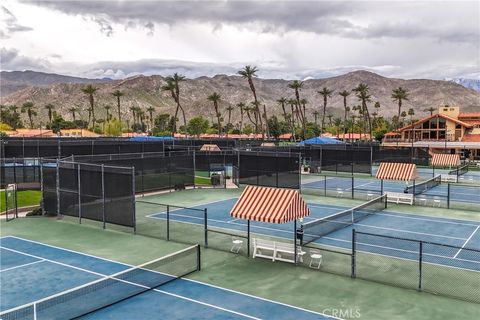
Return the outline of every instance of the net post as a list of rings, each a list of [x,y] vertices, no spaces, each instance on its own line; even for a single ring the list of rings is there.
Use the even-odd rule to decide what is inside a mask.
[[[354,177],[352,173],[351,180],[351,196],[353,200],[354,198]]]
[[[208,223],[207,221],[208,217],[207,208],[204,208],[204,239],[205,247],[208,247]]]
[[[324,179],[324,195],[326,198],[327,194],[327,178],[325,174]]]
[[[356,233],[355,229],[352,229],[352,244],[351,263],[351,278],[356,278]]]
[[[423,243],[421,240],[419,243],[419,257],[418,264],[419,262],[418,277],[418,291],[422,291],[422,267],[423,247]]]
[[[136,211],[135,184],[135,168],[133,165],[131,168],[132,177],[131,181],[132,185],[132,204],[133,208],[132,212],[133,218],[133,230],[135,235],[136,233]]]
[[[447,207],[449,210],[450,206],[450,201],[451,189],[451,185],[449,182],[447,185]],[[458,175],[457,178],[458,180]]]
[[[201,249],[199,244],[198,243],[196,247],[197,253],[197,271],[201,271]]]
[[[103,229],[107,228],[106,227],[106,223],[105,210],[105,188],[104,169],[104,164],[102,164],[101,167],[101,178],[102,196],[102,211]]]
[[[78,186],[77,190],[78,194],[78,206],[79,220],[79,224],[83,223],[82,222],[82,215],[81,196],[81,168],[80,164],[78,164],[77,169],[77,176]]]
[[[195,148],[193,151],[193,176],[194,174],[193,181],[193,189],[197,188],[196,187],[195,174],[196,176],[196,157]]]
[[[170,239],[170,205],[167,205],[166,220],[167,218],[166,225],[167,229],[166,234],[167,241],[171,240]]]
[[[37,305],[35,302],[33,305],[33,319],[36,320],[37,320]]]
[[[381,188],[380,192],[381,190],[381,195],[385,194],[384,193],[383,191],[384,189],[384,181],[385,180],[381,179]]]

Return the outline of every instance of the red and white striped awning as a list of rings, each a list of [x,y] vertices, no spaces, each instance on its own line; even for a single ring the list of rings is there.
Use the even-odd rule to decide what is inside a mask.
[[[448,167],[459,166],[461,163],[459,154],[433,154],[432,157],[431,162],[432,166],[439,166]]]
[[[407,163],[393,163],[381,162],[376,174],[376,179],[396,180],[407,181],[416,179],[419,176],[415,164]]]
[[[297,190],[263,187],[247,186],[231,211],[230,215],[235,218],[249,220],[274,223],[283,223],[302,218],[309,215],[310,211],[307,205],[302,198]]]

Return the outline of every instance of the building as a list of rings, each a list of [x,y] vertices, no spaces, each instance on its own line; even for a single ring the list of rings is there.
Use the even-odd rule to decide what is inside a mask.
[[[60,130],[59,136],[66,137],[99,137],[100,135],[94,132],[84,129],[64,129]]]
[[[438,113],[429,116],[401,128],[396,132],[392,132],[386,133],[382,142],[382,146],[408,146],[429,147],[431,152],[440,153],[458,153],[467,157],[480,157],[480,112],[466,113],[461,113],[459,107],[443,106],[438,109]]]

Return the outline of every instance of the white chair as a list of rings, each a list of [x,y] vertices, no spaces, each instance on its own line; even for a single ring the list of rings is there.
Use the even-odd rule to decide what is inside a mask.
[[[309,254],[310,256],[310,262],[309,267],[311,268],[320,269],[320,268],[322,261],[322,256],[319,250],[313,249],[311,249]]]
[[[337,193],[337,197],[343,197],[344,191],[340,188],[336,188]]]
[[[438,197],[434,197],[433,200],[433,207],[436,207],[434,206],[440,207],[441,205],[441,201]]]
[[[235,237],[232,237],[232,246],[230,251],[234,253],[239,253],[243,245],[243,243],[244,241]]]
[[[427,199],[425,198],[419,198],[418,201],[419,199],[419,204],[422,206],[426,206],[427,204]]]

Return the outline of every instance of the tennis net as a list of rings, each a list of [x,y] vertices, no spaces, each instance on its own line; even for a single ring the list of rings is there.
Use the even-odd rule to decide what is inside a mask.
[[[200,248],[198,244],[166,256],[94,281],[22,306],[17,307],[0,313],[0,319],[4,320],[17,319],[33,320],[54,319],[71,319],[83,316],[158,287],[167,283],[196,271],[200,269]]]
[[[416,195],[420,194],[429,190],[441,184],[441,175],[440,175],[435,176],[435,177],[423,182],[416,184],[410,185],[406,187],[406,193],[412,193]]]
[[[303,232],[302,245],[306,245],[321,238],[322,237],[335,231],[349,226],[371,215],[384,210],[387,206],[387,196],[384,194],[365,203],[355,207],[336,213],[326,217],[322,218],[303,224],[302,229]]]
[[[469,164],[465,164],[465,165],[459,167],[453,170],[449,171],[449,175],[455,175],[459,176],[464,174],[468,172],[469,170]]]

